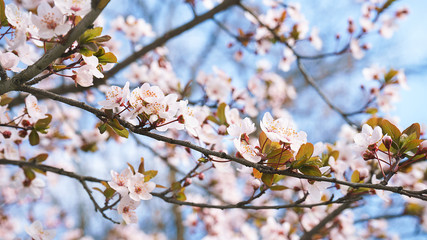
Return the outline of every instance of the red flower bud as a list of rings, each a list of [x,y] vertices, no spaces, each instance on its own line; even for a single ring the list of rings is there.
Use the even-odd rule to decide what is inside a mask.
[[[376,157],[372,152],[368,151],[367,151],[363,154],[363,158],[365,161],[373,159],[376,159]]]
[[[27,120],[23,120],[22,122],[22,126],[27,127],[31,126],[31,123]]]
[[[27,130],[20,130],[18,133],[19,137],[24,138],[27,136]]]
[[[7,139],[11,137],[11,132],[9,131],[3,131],[2,134],[5,139]]]

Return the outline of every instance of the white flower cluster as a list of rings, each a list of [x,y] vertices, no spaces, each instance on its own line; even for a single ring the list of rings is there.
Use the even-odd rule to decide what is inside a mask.
[[[136,223],[138,219],[135,210],[138,206],[141,200],[148,200],[152,198],[150,192],[154,190],[156,186],[156,184],[152,182],[145,182],[143,174],[139,173],[134,173],[128,168],[123,170],[120,174],[112,170],[111,172],[112,180],[107,183],[120,194],[121,198],[117,208],[118,213],[121,214],[124,220],[127,224],[132,223]]]

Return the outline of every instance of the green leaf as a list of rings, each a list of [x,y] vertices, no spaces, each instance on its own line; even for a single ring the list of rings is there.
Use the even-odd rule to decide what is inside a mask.
[[[30,134],[29,135],[29,139],[30,145],[34,146],[38,144],[39,144],[40,141],[39,136],[36,130],[32,130]]]
[[[98,56],[99,63],[105,65],[107,63],[117,63],[117,58],[113,53],[109,52],[108,52],[103,55],[99,57]]]
[[[271,174],[263,173],[261,178],[262,182],[268,186],[271,186],[273,183],[274,174]]]
[[[47,116],[46,118],[40,119],[36,122],[34,126],[35,130],[40,131],[38,132],[46,133],[46,129],[48,129],[50,124],[52,120],[52,115],[48,114],[46,114]]]
[[[157,170],[148,170],[150,171],[146,171],[143,173],[144,177],[144,181],[147,182],[156,176],[158,172]]]
[[[284,190],[289,188],[288,187],[281,185],[274,185],[276,186],[272,186],[271,185],[270,190],[275,191],[280,191]]]
[[[81,49],[84,49],[89,51],[93,53],[89,55],[91,55],[96,52],[98,51],[99,47],[97,43],[93,42],[88,42],[86,43],[85,43],[81,45]]]
[[[33,162],[40,163],[44,161],[48,158],[48,154],[46,153],[42,153],[44,154],[40,154],[35,157],[29,159],[29,162]]]
[[[127,164],[131,170],[133,174],[134,176],[135,174],[136,173],[134,168],[131,164],[127,162]]]
[[[316,166],[309,165],[305,165],[298,169],[305,175],[321,177],[322,175],[320,169]]]
[[[0,106],[4,106],[10,103],[13,99],[13,98],[8,97],[6,94],[1,96],[0,96],[1,98],[0,102]]]
[[[305,164],[306,161],[309,160],[313,153],[314,149],[314,147],[312,143],[306,143],[301,146],[295,158],[296,158],[296,160],[292,165],[293,168],[298,168]]]
[[[226,123],[225,109],[227,105],[226,103],[221,103],[218,107],[217,113],[217,117],[218,117],[220,124],[218,125],[224,125],[228,126],[227,121]]]
[[[399,129],[393,124],[387,120],[385,119],[384,118],[381,122],[380,127],[382,128],[383,132],[383,133],[387,134],[392,138],[393,142],[398,143],[399,141],[400,136],[402,135]]]
[[[108,35],[104,35],[104,36],[97,37],[93,39],[92,40],[92,41],[97,42],[106,42],[110,40],[111,38],[112,37]]]
[[[140,162],[140,164],[138,168],[138,172],[140,173],[144,173],[145,171],[144,163],[144,159],[145,158],[141,157]]]
[[[401,150],[403,152],[405,152],[417,149],[420,143],[424,141],[423,140],[417,139],[412,139],[414,140],[407,141],[402,145]]]
[[[31,168],[27,167],[23,167],[22,169],[24,170],[24,173],[27,179],[31,180],[35,179],[36,176],[34,172]]]
[[[403,131],[402,134],[407,134],[409,136],[414,133],[416,134],[416,139],[419,139],[420,137],[420,124],[418,123],[414,123]]]
[[[359,183],[360,181],[360,174],[358,170],[355,170],[352,175],[351,178],[351,182],[355,183]]]
[[[0,21],[2,26],[8,26],[8,22],[5,12],[5,5],[4,0],[0,0]]]
[[[215,116],[210,115],[207,117],[207,121],[208,120],[219,125],[220,125],[220,124],[219,120],[214,117]]]
[[[104,123],[100,125],[99,124],[98,128],[100,132],[100,134],[103,134],[107,129],[107,125],[108,124]]]
[[[371,107],[373,108],[368,108],[364,111],[367,113],[373,115],[377,113],[379,111],[377,110],[379,109],[375,108]]]
[[[171,190],[173,191],[177,191],[181,189],[181,184],[178,182],[174,182],[173,184],[172,182]]]
[[[385,83],[389,83],[398,73],[398,71],[393,69],[390,69],[385,75],[384,77]]]
[[[91,142],[93,143],[89,143],[83,144],[80,148],[81,150],[85,152],[96,152],[98,149],[96,142]]]
[[[128,138],[129,134],[128,130],[126,129],[124,129],[120,130],[113,127],[112,128],[116,134],[117,134],[122,137],[127,138]]]
[[[119,130],[123,130],[125,128],[119,123],[118,119],[114,118],[116,119],[112,119],[114,120],[108,122],[108,123],[110,126]]]
[[[105,189],[105,191],[103,193],[106,198],[106,199],[110,199],[114,194],[116,191],[113,189],[109,187],[110,188]]]
[[[185,201],[186,200],[186,196],[182,190],[180,193],[179,191],[176,195],[176,199],[180,201]]]
[[[78,42],[81,44],[87,43],[88,42],[97,37],[101,35],[102,31],[102,27],[97,27],[95,28],[89,29],[84,32],[80,37]]]
[[[289,162],[292,161],[293,157],[293,153],[289,150],[284,150],[280,148],[273,151],[268,155],[267,155],[269,166],[276,168],[277,168],[284,165],[285,163],[289,161]]]

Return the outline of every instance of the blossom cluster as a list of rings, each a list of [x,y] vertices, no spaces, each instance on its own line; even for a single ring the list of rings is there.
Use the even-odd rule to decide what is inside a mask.
[[[148,200],[152,198],[150,192],[154,190],[156,186],[155,183],[146,181],[143,174],[138,172],[134,174],[131,169],[127,168],[128,169],[123,170],[120,174],[112,170],[111,173],[112,181],[108,182],[111,188],[118,192],[120,195],[120,201],[117,208],[118,213],[121,214],[124,220],[127,224],[136,223],[138,220],[135,210],[138,206],[141,200]]]

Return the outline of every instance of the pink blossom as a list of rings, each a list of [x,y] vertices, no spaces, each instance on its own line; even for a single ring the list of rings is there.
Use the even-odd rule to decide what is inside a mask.
[[[38,121],[37,120],[45,117],[47,112],[47,107],[45,106],[39,106],[38,103],[37,98],[32,95],[28,95],[25,100],[25,102],[28,114],[34,121]]]
[[[130,177],[128,181],[128,188],[130,192],[129,196],[132,200],[136,201],[143,200],[148,200],[152,198],[152,195],[149,193],[154,190],[156,186],[156,184],[152,182],[145,182],[144,179],[144,175],[140,173],[136,173],[135,175]]]
[[[123,220],[128,224],[133,223],[137,223],[138,219],[135,211],[136,209],[139,205],[139,201],[135,201],[133,200],[127,196],[122,196],[122,197],[117,207],[117,209],[118,213],[122,215]]]
[[[39,30],[39,35],[41,38],[48,39],[58,36],[66,34],[71,28],[71,24],[65,22],[65,17],[58,7],[51,7],[48,3],[43,1],[38,7],[37,10],[38,15],[32,15],[32,21]]]
[[[40,221],[34,221],[30,226],[26,226],[25,229],[25,230],[29,236],[30,235],[34,240],[49,240],[54,238],[56,233],[55,230],[44,230],[42,225]]]

